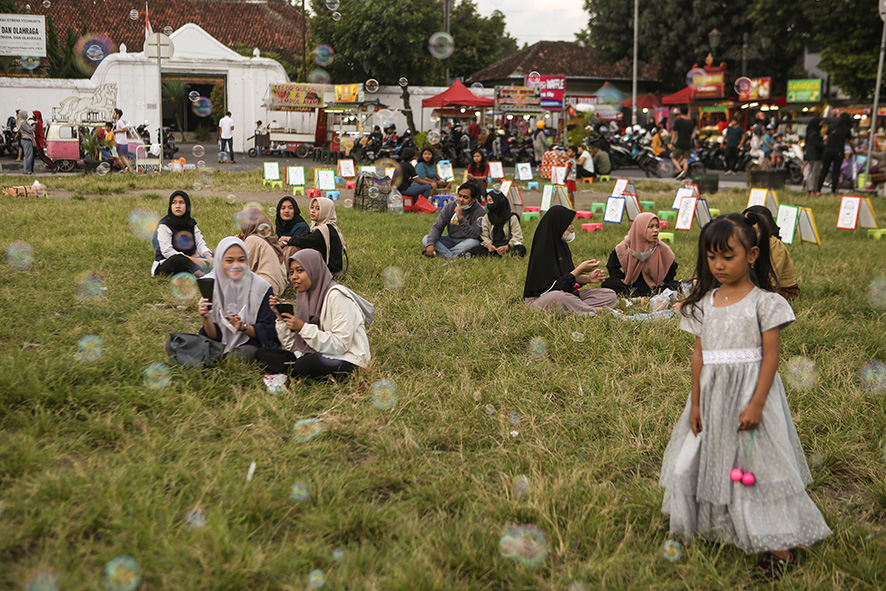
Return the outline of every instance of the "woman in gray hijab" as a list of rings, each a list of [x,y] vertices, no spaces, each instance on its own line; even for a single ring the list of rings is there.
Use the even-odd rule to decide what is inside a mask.
[[[34,173],[33,169],[34,159],[34,147],[35,139],[34,130],[28,121],[28,111],[24,110],[19,110],[17,114],[16,129],[20,137],[20,144],[22,148],[23,156],[23,166],[24,174],[29,175]]]

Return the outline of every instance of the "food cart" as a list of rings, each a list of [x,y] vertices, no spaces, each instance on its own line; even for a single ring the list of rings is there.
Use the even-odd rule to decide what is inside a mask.
[[[315,144],[317,138],[319,118],[313,116],[323,105],[323,85],[315,84],[287,83],[285,84],[270,84],[263,104],[266,109],[266,117],[269,122],[268,150],[281,155],[294,155],[301,158],[306,157]],[[313,131],[307,131],[311,119],[315,119]],[[276,112],[282,113],[278,119],[271,114]]]

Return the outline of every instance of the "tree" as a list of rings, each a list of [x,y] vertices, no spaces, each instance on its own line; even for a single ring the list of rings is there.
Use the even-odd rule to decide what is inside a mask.
[[[473,0],[465,0],[454,7],[451,14],[450,27],[457,48],[449,60],[450,76],[465,78],[491,64],[517,51],[517,41],[505,31],[505,15],[496,9],[490,17],[482,17],[477,12],[477,7]]]
[[[182,136],[182,141],[184,141],[184,127],[182,123],[180,115],[181,107],[185,100],[188,94],[188,86],[186,83],[177,81],[164,81],[162,84],[162,95],[163,101],[167,103],[172,107],[174,118]]]

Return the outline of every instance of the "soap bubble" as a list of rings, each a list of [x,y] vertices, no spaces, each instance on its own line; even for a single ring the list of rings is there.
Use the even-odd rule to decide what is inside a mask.
[[[26,583],[26,591],[58,591],[59,587],[59,580],[54,570],[50,569],[37,571]]]
[[[398,399],[398,393],[396,384],[390,380],[384,379],[378,381],[373,384],[370,390],[371,398],[374,405],[381,410],[387,410],[393,407],[396,403]]]
[[[333,12],[331,16],[333,21],[337,22],[341,20],[342,16],[339,12]]]
[[[687,86],[694,87],[696,78],[705,75],[705,71],[698,67],[694,67],[687,72],[685,81]]]
[[[571,337],[574,342],[579,343],[584,342],[585,338],[584,334],[580,332],[571,332]]]
[[[309,83],[316,84],[327,84],[331,82],[331,75],[324,69],[320,68],[316,68],[311,70],[308,74],[307,79]]]
[[[485,405],[484,410],[486,414],[490,416],[495,414],[496,410],[494,405],[490,403],[490,404]]]
[[[886,392],[886,363],[878,360],[871,360],[864,365],[860,371],[862,383],[866,390],[872,393],[881,393]]]
[[[528,500],[531,490],[531,483],[530,478],[526,475],[517,475],[512,482],[512,494],[513,498],[519,501],[524,501]]]
[[[264,238],[270,237],[273,232],[271,227],[268,223],[263,223],[258,226],[257,231],[258,235]]]
[[[103,297],[108,292],[101,276],[95,273],[88,272],[78,278],[77,298],[82,300],[94,298]]]
[[[339,547],[333,550],[332,556],[334,561],[337,562],[341,562],[344,558],[344,549]]]
[[[232,316],[237,315],[239,311],[239,306],[235,303],[228,303],[225,308],[225,314],[228,316]]]
[[[187,251],[194,247],[194,235],[189,231],[182,231],[175,234],[173,241],[176,248],[181,251]]]
[[[36,56],[21,56],[20,59],[21,66],[25,69],[29,70],[33,70],[39,67],[41,63],[41,59]]]
[[[378,188],[374,186],[370,186],[367,192],[369,197],[373,199],[374,199],[378,198],[379,194],[379,190]]]
[[[212,183],[212,177],[211,173],[207,171],[200,172],[199,178],[204,187],[210,187]]]
[[[395,123],[396,114],[391,110],[385,109],[378,112],[374,114],[374,122],[380,126],[383,129],[387,128],[390,125]]]
[[[322,588],[325,584],[325,575],[323,571],[318,569],[312,571],[309,575],[309,589],[318,589]],[[327,0],[327,4],[329,4],[332,0]],[[339,0],[334,0],[337,4],[338,1]]]
[[[788,360],[785,371],[785,381],[790,388],[800,391],[807,391],[814,388],[816,380],[815,363],[810,359],[800,356],[795,356]]]
[[[201,529],[205,527],[207,523],[207,520],[204,511],[198,507],[194,507],[186,512],[184,518],[184,522],[187,527],[191,529]]]
[[[324,44],[319,44],[313,51],[313,59],[317,65],[326,68],[334,62],[334,51],[331,46]]]
[[[521,417],[519,413],[515,411],[513,411],[509,413],[509,421],[510,421],[512,425],[516,425],[520,423],[521,419]]]
[[[436,131],[430,131],[426,136],[427,141],[432,144],[439,144],[440,140],[440,134]]]
[[[205,150],[204,146],[200,145],[195,145],[192,150],[194,157],[198,158],[202,158],[205,154]]]
[[[43,0],[42,6],[46,9],[49,9],[51,6],[51,1],[49,0]]]
[[[290,491],[290,498],[296,502],[302,502],[308,499],[310,495],[309,487],[305,482],[297,481],[292,484]]]
[[[470,87],[471,89],[476,90],[483,89],[484,85],[480,82],[474,82]]]
[[[326,0],[325,4],[327,9],[331,11],[337,11],[340,7],[340,0]]]
[[[226,163],[230,161],[230,157],[228,153],[224,151],[220,151],[222,152],[219,152],[218,159],[220,163]]]
[[[199,292],[195,276],[190,273],[182,272],[173,276],[170,280],[170,287],[173,297],[183,301],[187,301],[196,298]]]
[[[677,540],[666,540],[663,545],[662,550],[662,557],[671,562],[677,562],[682,556],[682,546]]]
[[[402,170],[399,163],[392,159],[385,158],[374,161],[373,165],[376,170],[376,176],[381,177],[388,176],[391,180],[391,186],[395,187],[400,185],[402,178]]]
[[[203,186],[200,182],[194,182],[192,185],[192,190],[198,192],[202,190]]]
[[[170,36],[174,31],[172,27],[170,26],[165,26],[163,29],[163,34],[167,36]]]
[[[136,20],[139,18],[139,14],[138,10],[134,9],[133,9],[129,12],[129,16],[131,20]]]
[[[140,209],[135,209],[129,214],[128,221],[130,230],[135,237],[142,240],[148,241],[152,240],[153,234],[159,223],[159,216],[147,211]]]
[[[432,34],[429,38],[428,45],[429,51],[434,58],[441,59],[445,59],[449,57],[453,54],[455,47],[453,38],[450,34],[443,31],[439,31]]]
[[[886,277],[877,277],[872,282],[869,291],[869,301],[872,306],[882,309],[886,309]]]
[[[236,204],[236,196],[233,194],[227,194],[226,199],[227,203],[232,204]]]
[[[188,93],[188,97],[191,103],[198,101],[201,96],[201,95],[198,91],[194,90],[193,90]]]
[[[111,165],[107,162],[101,162],[95,169],[96,173],[100,176],[104,176],[108,174],[111,170]]]
[[[372,93],[376,93],[379,89],[379,84],[377,80],[373,78],[369,78],[371,79],[366,80],[364,84],[364,88],[367,92]]]
[[[530,342],[529,348],[529,352],[532,357],[539,358],[544,357],[547,353],[548,346],[546,342],[543,338],[539,337],[534,337]]]
[[[75,66],[85,74],[90,75],[94,72],[100,62],[107,56],[117,51],[117,46],[110,38],[105,35],[85,35],[76,42],[74,49]]]
[[[734,87],[735,93],[740,95],[746,93],[750,90],[752,82],[751,82],[750,78],[744,77],[738,77],[734,82]]]
[[[321,421],[315,418],[309,418],[307,419],[302,419],[296,422],[293,427],[293,438],[297,441],[302,443],[307,442],[322,434],[325,430],[324,426]]]
[[[530,85],[536,85],[540,83],[541,79],[540,74],[536,71],[531,71],[528,76],[527,79]]]
[[[269,216],[276,216],[276,208],[272,206],[270,207],[268,207],[267,211]]]
[[[200,117],[208,117],[212,111],[212,102],[208,98],[200,96],[197,100],[192,102],[191,109],[194,114]]]
[[[109,591],[134,591],[139,585],[141,581],[141,576],[139,566],[136,560],[129,556],[118,556],[107,563],[104,570],[105,580],[105,585]]]
[[[400,77],[398,81],[399,86],[404,87],[408,86],[408,79],[405,77]]]
[[[87,335],[78,340],[78,351],[77,358],[84,361],[93,362],[101,358],[103,354],[103,340],[98,335]]]
[[[353,203],[352,199],[348,198],[343,200],[343,206],[346,208],[351,208],[353,207]]]
[[[21,270],[26,270],[33,264],[34,260],[33,248],[27,243],[23,241],[15,241],[6,248],[5,254],[7,262],[12,269]]]
[[[198,160],[196,164],[196,168],[199,170],[204,170],[206,167],[206,162],[203,160]]]
[[[511,438],[517,438],[519,435],[519,431],[515,430],[511,430],[509,434]]]
[[[397,267],[388,267],[383,271],[382,276],[384,285],[387,289],[400,291],[404,286],[404,275],[402,270]]]
[[[499,551],[501,556],[529,568],[536,567],[544,563],[549,553],[549,544],[545,533],[535,525],[528,524],[519,526],[509,525],[503,529],[499,544]]]
[[[143,371],[143,378],[145,386],[150,389],[161,389],[166,387],[170,384],[171,380],[170,372],[169,368],[166,364],[157,362],[150,365]]]

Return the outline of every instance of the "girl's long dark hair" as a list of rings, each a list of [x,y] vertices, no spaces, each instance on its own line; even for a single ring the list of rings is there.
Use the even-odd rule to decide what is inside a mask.
[[[486,156],[482,150],[475,150],[472,154],[470,163],[468,171],[472,174],[475,172],[482,173],[486,169],[487,165],[487,161]],[[473,155],[479,153],[481,156],[481,162],[478,164],[473,161]]]
[[[721,284],[711,273],[707,259],[707,252],[725,252],[730,250],[728,242],[733,236],[740,241],[745,250],[749,250],[756,245],[759,249],[759,255],[749,273],[752,282],[763,290],[772,291],[771,279],[772,273],[769,244],[770,234],[768,222],[756,213],[750,211],[745,215],[733,213],[718,217],[704,227],[699,237],[698,254],[696,269],[697,284],[683,303],[681,311],[686,316],[694,316],[698,304],[707,293]],[[754,228],[755,224],[760,230],[759,238]]]
[[[773,217],[771,212],[767,207],[760,205],[754,205],[743,211],[742,214],[746,216],[750,211],[765,219],[769,225],[771,235],[777,238],[781,238],[780,233],[780,228]]]
[[[419,162],[425,162],[423,156],[424,152],[430,152],[432,156],[431,160],[428,164],[435,164],[437,158],[436,154],[433,149],[429,147],[424,147],[420,153]]]

